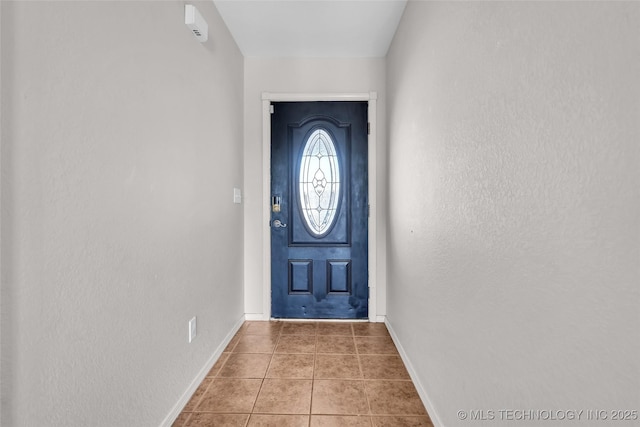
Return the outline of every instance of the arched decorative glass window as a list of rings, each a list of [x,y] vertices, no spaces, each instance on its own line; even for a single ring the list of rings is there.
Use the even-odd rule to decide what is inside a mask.
[[[335,219],[340,195],[340,173],[336,147],[329,133],[323,129],[316,129],[308,138],[303,150],[299,173],[299,189],[300,205],[307,227],[314,236],[323,236],[331,227]]]

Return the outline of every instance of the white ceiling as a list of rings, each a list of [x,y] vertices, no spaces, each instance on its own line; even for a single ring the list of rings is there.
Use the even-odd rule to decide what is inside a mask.
[[[406,0],[213,0],[244,56],[249,57],[311,58],[376,57],[384,57],[388,49],[406,5]]]

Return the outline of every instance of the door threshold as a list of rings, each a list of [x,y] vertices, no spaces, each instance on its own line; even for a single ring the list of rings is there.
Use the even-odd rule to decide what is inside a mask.
[[[357,322],[362,323],[369,323],[369,318],[361,319],[327,319],[323,318],[319,319],[305,319],[307,318],[302,319],[290,318],[292,319],[286,318],[270,318],[270,321],[279,322],[279,321],[288,322],[321,322],[344,323],[353,323]]]

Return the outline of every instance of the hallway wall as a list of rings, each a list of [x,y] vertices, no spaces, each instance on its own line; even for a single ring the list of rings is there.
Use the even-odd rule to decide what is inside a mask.
[[[3,426],[159,426],[242,315],[242,205],[232,204],[233,187],[242,187],[243,58],[211,1],[194,2],[209,24],[210,40],[201,45],[184,24],[184,2],[1,2],[2,199],[1,377]],[[198,338],[188,345],[188,320],[196,315],[198,320]]]
[[[254,319],[264,316],[263,307],[262,209],[263,205],[262,136],[262,93],[333,93],[378,92],[377,178],[378,222],[377,241],[378,294],[377,315],[382,316],[386,311],[386,208],[386,146],[385,109],[386,97],[385,58],[343,59],[270,59],[245,57],[245,161],[244,188],[245,208],[244,212],[245,234],[244,256],[245,262],[245,312]]]
[[[409,2],[387,59],[389,152],[388,318],[412,364],[440,426],[495,425],[503,409],[543,410],[636,409],[640,398],[639,290],[640,276],[640,83],[640,5],[632,3],[576,2]],[[486,418],[493,411],[494,419],[483,423],[460,419],[457,411],[483,410]]]

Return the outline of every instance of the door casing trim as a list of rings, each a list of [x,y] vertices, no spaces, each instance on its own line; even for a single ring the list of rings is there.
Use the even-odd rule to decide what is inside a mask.
[[[376,201],[377,187],[376,139],[377,125],[377,92],[355,93],[280,93],[262,92],[262,134],[263,142],[262,146],[263,194],[262,225],[263,243],[262,251],[263,265],[263,310],[262,319],[250,319],[254,320],[269,320],[271,316],[271,235],[270,224],[271,214],[270,210],[271,190],[271,121],[270,106],[272,102],[303,102],[326,101],[368,101],[368,120],[370,124],[370,131],[368,137],[368,194],[370,209],[370,214],[368,224],[368,259],[369,277],[368,282],[369,288],[368,317],[370,322],[384,321],[384,317],[378,318],[377,313],[377,205]]]

